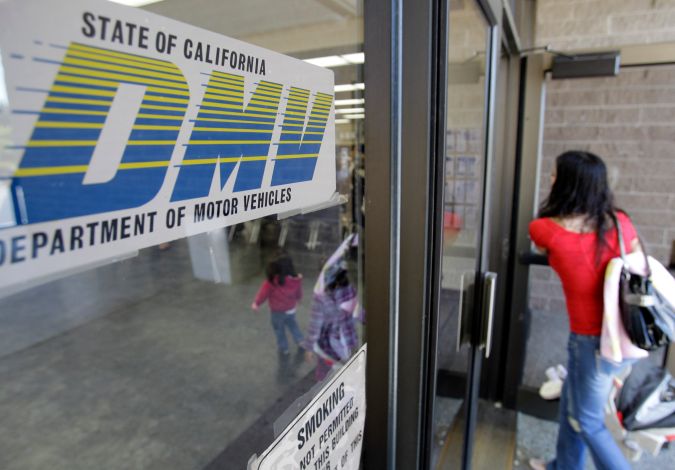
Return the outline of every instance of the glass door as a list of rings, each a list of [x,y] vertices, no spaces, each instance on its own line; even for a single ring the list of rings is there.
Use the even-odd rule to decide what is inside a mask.
[[[335,80],[333,108],[328,126],[335,126],[335,141],[323,141],[323,147],[336,146],[336,193],[330,203],[309,202],[307,208],[234,224],[224,213],[221,226],[205,232],[194,225],[171,240],[46,278],[35,268],[29,280],[0,290],[0,414],[0,468],[100,469],[121,468],[202,469],[245,468],[252,454],[260,454],[293,418],[298,405],[308,402],[340,364],[306,352],[317,343],[311,332],[315,281],[323,279],[324,262],[343,246],[343,263],[332,271],[351,300],[364,297],[363,262],[364,214],[363,210],[364,154],[363,16],[361,3],[306,0],[289,4],[267,0],[254,2],[203,0],[198,7],[175,1],[148,2],[147,11],[185,23],[181,28],[199,27],[333,69]],[[11,197],[7,197],[15,170],[12,132],[15,119],[43,119],[45,136],[86,123],[89,135],[104,127],[101,108],[115,95],[117,85],[108,69],[124,67],[108,56],[79,52],[72,61],[82,65],[56,85],[68,92],[48,98],[43,78],[53,79],[65,54],[63,44],[35,40],[35,49],[51,58],[40,62],[40,75],[23,77],[13,89],[5,78],[22,64],[22,57],[12,53],[19,41],[7,45],[0,68],[0,244],[15,223]],[[200,112],[194,111],[190,122],[168,118],[190,93],[165,86],[172,94],[147,107],[159,122],[140,122],[133,135],[159,124],[170,130],[183,125],[182,135],[202,127],[219,136],[208,139],[263,139],[270,119],[274,125],[274,146],[291,145],[280,141],[282,115],[267,119],[271,90],[243,101],[258,79],[226,65],[214,66],[208,58],[190,104],[192,111],[206,94]],[[302,298],[280,311],[271,310],[271,300],[259,294],[266,281],[283,266]],[[291,115],[303,116],[290,134],[320,134],[312,117],[306,117],[307,98],[284,91],[282,103],[295,102]],[[355,329],[350,353],[358,349],[364,334],[363,310],[355,309],[345,323]],[[138,51],[121,42],[110,47],[128,66],[138,60]],[[95,86],[72,77],[87,69],[99,72]],[[81,156],[85,143],[58,152],[63,158]],[[20,94],[33,105],[18,116],[14,99]],[[210,192],[219,205],[226,197],[216,182]],[[148,13],[144,22],[152,29],[165,20]],[[153,157],[145,146],[138,146],[138,158]],[[0,279],[7,275],[8,262],[0,261]],[[51,99],[59,112],[41,111]],[[91,2],[92,11],[104,10],[105,2]],[[149,73],[144,67],[127,81]],[[120,19],[131,13],[115,9]],[[38,40],[54,33],[48,29]]]
[[[439,304],[437,316],[436,385],[434,393],[431,456],[430,460],[433,469],[471,468],[472,445],[479,411],[478,396],[482,359],[490,355],[492,322],[497,275],[487,271],[486,223],[491,163],[490,152],[490,101],[493,77],[491,64],[493,37],[497,29],[491,26],[477,2],[469,1],[452,6],[450,12],[447,63],[444,190],[442,222],[441,274]],[[496,462],[491,468],[503,468]]]

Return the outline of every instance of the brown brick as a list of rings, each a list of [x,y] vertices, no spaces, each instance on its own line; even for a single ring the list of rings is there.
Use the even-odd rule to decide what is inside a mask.
[[[586,50],[596,48],[603,48],[613,46],[616,41],[614,37],[607,35],[600,35],[602,36],[571,37],[565,38],[555,37],[549,38],[545,37],[538,40],[542,43],[549,44],[553,50],[573,52]]]
[[[607,103],[608,95],[604,90],[590,91],[584,91],[567,90],[563,91],[547,92],[546,101],[547,107],[569,107],[580,106],[589,107],[599,105],[603,105]]]
[[[648,130],[643,127],[633,126],[614,126],[610,127],[602,127],[598,128],[598,138],[601,140],[622,141],[632,141],[644,139],[648,137]]]
[[[537,5],[537,21],[536,44],[551,44],[559,50],[573,51],[577,49],[582,50],[597,47],[615,47],[626,44],[640,44],[672,41],[675,37],[675,30],[672,26],[675,22],[675,8],[672,4],[672,0],[597,0],[569,1],[546,1],[538,0]],[[569,19],[571,13],[573,20]]]
[[[669,42],[675,40],[675,32],[672,30],[653,30],[646,34],[643,32],[639,32],[622,34],[618,36],[613,36],[609,42],[608,40],[608,45],[612,45],[615,47],[626,45],[654,44],[658,43]]]
[[[543,155],[545,160],[551,161],[560,154],[569,149],[567,144],[563,142],[552,142],[544,141],[542,148]]]
[[[661,208],[667,205],[668,197],[664,198],[663,194],[637,194],[630,192],[619,192],[615,193],[617,205],[629,212],[643,210],[646,208],[655,208],[653,209]]]
[[[539,22],[552,21],[562,21],[574,19],[575,8],[571,8],[569,4],[561,3],[537,2],[537,18]]]
[[[649,139],[654,140],[663,140],[675,143],[675,126],[650,126],[648,129],[648,135]]]
[[[668,106],[666,107],[646,107],[641,109],[640,121],[644,123],[675,123],[675,107]],[[672,80],[675,84],[675,75]],[[675,136],[673,136],[674,140]]]
[[[662,246],[666,246],[666,229],[662,228],[640,227],[638,225],[637,229],[641,238],[642,238],[645,243],[649,243],[655,245]]]
[[[553,124],[562,124],[566,123],[566,113],[561,109],[552,109],[546,111],[545,116],[545,122],[547,126]]]
[[[615,192],[625,192],[630,193],[634,191],[634,179],[627,175],[622,175],[620,174],[618,179],[614,183],[612,189]]]
[[[564,110],[564,115],[563,119],[565,123],[573,125],[603,124],[605,123],[604,114],[603,110],[599,109],[584,109],[570,108]]]
[[[632,32],[645,34],[648,35],[652,32],[658,30],[671,30],[675,21],[675,11],[670,11],[662,10],[643,13],[633,13],[626,15],[613,15],[609,21],[610,30],[611,34],[623,34]]]
[[[638,175],[643,177],[650,176],[661,178],[665,175],[671,174],[675,174],[675,159],[670,160],[660,159],[651,159],[648,163],[641,159],[630,158],[630,160],[616,161],[612,159],[606,159],[607,166],[613,168],[617,168],[621,176],[633,177]],[[672,183],[671,188],[675,187],[675,182]],[[657,190],[652,190],[655,192],[662,192]],[[665,201],[661,200],[662,205]],[[650,189],[646,192],[652,192]]]
[[[590,1],[586,1],[572,4],[569,8],[573,9],[575,18],[584,19],[592,17],[605,16],[614,16],[619,12],[624,14],[629,12],[636,13],[647,11],[653,8],[653,4],[652,0],[621,0],[599,1]]]
[[[555,156],[568,149],[587,149],[600,155],[606,162],[611,183],[616,195],[617,204],[629,212],[653,255],[663,262],[668,261],[675,236],[675,124],[675,66],[624,68],[617,78],[548,81],[544,135],[540,168],[539,200],[549,195],[548,174],[554,163]],[[545,307],[547,311],[564,313],[565,309],[557,276],[548,267],[532,267],[531,295],[539,299],[548,298]],[[547,4],[552,0],[541,0]]]
[[[631,214],[632,220],[637,226],[658,227],[668,228],[672,227],[673,219],[672,211],[658,210],[648,211],[644,210],[642,211],[636,211]]]
[[[672,86],[675,81],[675,66],[669,65],[663,65],[665,66],[651,67],[647,67],[633,70],[642,70],[643,74],[642,78],[643,82],[653,86]]]
[[[646,156],[652,156],[656,158],[663,158],[672,157],[675,153],[675,149],[672,143],[664,141],[649,141],[647,144],[647,151]]]
[[[573,88],[571,80],[552,80],[549,75],[546,78],[546,88],[548,92],[554,92],[568,89]]]
[[[557,122],[571,125],[594,124],[604,125],[617,123],[624,124],[633,124],[638,122],[640,117],[640,110],[633,108],[568,108],[564,109],[554,109],[546,113],[546,124]]]
[[[668,265],[670,258],[670,249],[665,246],[649,246],[645,249],[649,255],[653,257],[666,266]]]
[[[647,68],[621,68],[618,76],[614,79],[615,86],[620,87],[632,88],[637,87],[645,87],[645,84],[650,84],[647,86],[656,86],[663,85],[663,83],[656,83],[649,78],[650,70]]]
[[[590,91],[597,92],[604,89],[626,87],[629,82],[636,83],[641,83],[640,78],[634,78],[632,72],[624,72],[625,69],[620,71],[618,76],[604,77],[596,77],[575,79],[573,85],[568,88],[577,91]]]
[[[675,226],[672,227],[665,231],[665,236],[664,234],[666,244],[671,244],[671,246],[674,241],[675,243]],[[675,249],[675,246],[672,247]]]
[[[630,108],[608,108],[600,111],[599,122],[607,124],[619,123],[624,124],[634,124],[640,121],[640,112],[638,109]]]
[[[653,176],[654,177],[637,177],[633,178],[633,187],[635,191],[644,192],[658,192],[668,194],[670,194],[673,190],[675,183],[672,176],[657,177]]]
[[[537,36],[541,31],[548,38],[556,38],[583,37],[604,35],[608,35],[610,31],[610,25],[609,18],[605,17],[595,17],[581,20],[577,19],[565,21],[543,21],[537,24]]]
[[[647,144],[643,142],[624,142],[620,143],[614,142],[594,142],[589,145],[589,151],[593,152],[605,159],[623,157],[632,157],[641,158],[645,156]]]
[[[573,140],[577,141],[582,140],[597,140],[601,134],[601,129],[597,127],[585,126],[573,126],[559,126],[555,127],[551,126],[546,127],[544,131],[544,139],[555,141],[568,141]]]
[[[661,89],[645,88],[647,89],[609,90],[606,91],[606,102],[615,105],[625,105],[654,104],[675,103],[675,89]]]

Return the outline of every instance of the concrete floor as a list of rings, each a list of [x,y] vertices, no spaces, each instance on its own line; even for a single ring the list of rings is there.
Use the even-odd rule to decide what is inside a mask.
[[[544,381],[548,380],[545,374],[546,369],[557,364],[567,365],[567,342],[569,334],[569,323],[566,314],[538,311],[531,311],[530,333],[528,338],[523,376],[523,385],[538,389]],[[663,363],[665,347],[650,353],[650,358],[658,363]]]
[[[164,252],[155,248],[142,251],[137,257],[51,283],[0,300],[0,428],[0,468],[65,470],[118,469],[198,469],[207,465],[275,403],[290,393],[301,396],[311,384],[304,379],[311,371],[311,365],[298,361],[280,364],[266,307],[254,314],[249,307],[263,275],[228,286],[194,279],[185,241],[180,241]],[[298,322],[303,330],[308,316],[311,289],[316,273],[305,273],[305,298],[298,312]],[[240,442],[238,452],[245,458],[264,449]]]
[[[517,470],[529,470],[528,459],[537,458],[548,460],[554,458],[557,433],[557,423],[536,418],[518,413],[518,426],[516,459],[513,468]],[[636,470],[675,469],[675,449],[662,449],[658,456],[645,454],[636,462],[632,462],[632,468]],[[591,470],[595,468],[589,455],[586,464],[586,469]]]
[[[232,263],[259,265],[257,274],[227,285],[195,279],[185,239],[164,252],[154,248],[141,251],[138,256],[0,298],[0,460],[0,469],[175,469],[240,468],[252,453],[259,453],[271,440],[249,438],[263,432],[272,437],[272,427],[287,405],[311,388],[311,366],[293,358],[280,363],[266,307],[254,314],[249,307],[262,278],[261,253],[244,247],[234,251],[250,258],[232,259]],[[564,361],[567,319],[534,314],[525,369],[525,384],[537,387],[547,366]],[[519,416],[517,469],[531,456],[551,457],[555,442],[555,423]],[[439,359],[443,368],[462,372],[466,366],[466,353],[454,351],[457,293],[444,289],[441,337],[452,339],[440,344]],[[298,321],[303,330],[307,322],[312,288],[321,256],[320,252],[295,258],[305,274],[305,297],[298,312]],[[438,399],[435,441],[442,443],[462,400]],[[675,452],[664,451],[659,457],[644,456],[635,468],[675,468]],[[561,328],[550,327],[560,321]],[[534,334],[546,330],[550,335]]]
[[[550,459],[554,458],[558,427],[556,422],[539,419],[522,413],[517,413],[516,446],[516,454],[512,469],[517,470],[530,470],[528,460],[531,458]],[[436,411],[434,427],[434,445],[432,451],[432,468],[437,469],[439,456],[454,422],[458,418],[458,414],[461,408],[462,400],[441,397],[437,397]],[[656,456],[644,453],[638,461],[631,463],[633,470],[671,469],[675,467],[675,449],[665,448]],[[478,470],[496,470],[495,465],[481,464],[477,450],[481,443],[474,443],[474,467]],[[451,448],[455,455],[445,455],[446,460],[459,459],[461,450],[457,449],[461,442]],[[595,468],[589,455],[585,466],[586,470],[591,470]],[[461,441],[462,435],[454,436],[456,441]],[[488,449],[494,443],[487,443]],[[488,427],[492,424],[488,420]]]

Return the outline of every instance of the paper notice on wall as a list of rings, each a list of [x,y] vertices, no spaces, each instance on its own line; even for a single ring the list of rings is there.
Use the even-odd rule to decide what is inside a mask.
[[[328,382],[311,402],[279,436],[271,446],[259,457],[253,460],[249,466],[250,470],[314,470],[359,469],[366,411],[365,386],[366,344]]]

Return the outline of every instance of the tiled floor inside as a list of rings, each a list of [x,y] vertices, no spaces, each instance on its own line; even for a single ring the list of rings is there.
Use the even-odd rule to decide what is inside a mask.
[[[555,445],[557,434],[557,423],[540,419],[520,413],[518,414],[516,458],[513,469],[518,470],[529,470],[528,459],[537,458],[547,460],[553,458],[555,453]],[[656,456],[643,454],[637,462],[632,462],[633,470],[642,470],[671,469],[675,468],[675,449],[664,449]],[[586,466],[586,470],[591,470],[595,467],[588,456]]]
[[[311,366],[294,356],[280,362],[266,308],[254,314],[249,307],[262,278],[262,270],[231,284],[218,284],[196,278],[184,240],[163,251],[156,248],[141,251],[137,256],[26,290],[0,299],[0,462],[2,470],[155,469],[243,468],[250,456],[265,446],[249,436],[265,431],[270,437],[275,422],[288,404],[312,387]],[[514,469],[525,469],[528,457],[551,458],[555,444],[556,424],[521,414],[518,418],[518,447]],[[564,343],[558,348],[544,347],[542,355],[541,335],[530,335],[525,380],[537,384],[545,366],[564,360]],[[307,325],[312,286],[317,273],[317,262],[298,260],[305,274],[305,296],[297,314],[301,330]],[[436,443],[442,443],[462,401],[444,399],[437,409]],[[644,455],[634,469],[675,468],[675,451],[665,449],[658,457]],[[250,262],[261,266],[260,253],[250,252]],[[539,328],[550,318],[536,317],[532,329]],[[556,344],[564,341],[556,336]]]
[[[312,386],[311,366],[294,354],[280,362],[266,307],[255,313],[249,308],[263,274],[228,285],[195,279],[185,241],[174,243],[169,250],[147,249],[134,258],[76,275],[0,299],[0,423],[0,466],[3,470],[180,469],[204,468],[276,403],[300,396]],[[315,272],[305,272],[305,296],[297,314],[301,330],[306,327]],[[252,441],[240,442],[231,468],[243,468],[251,454],[265,450]]]

